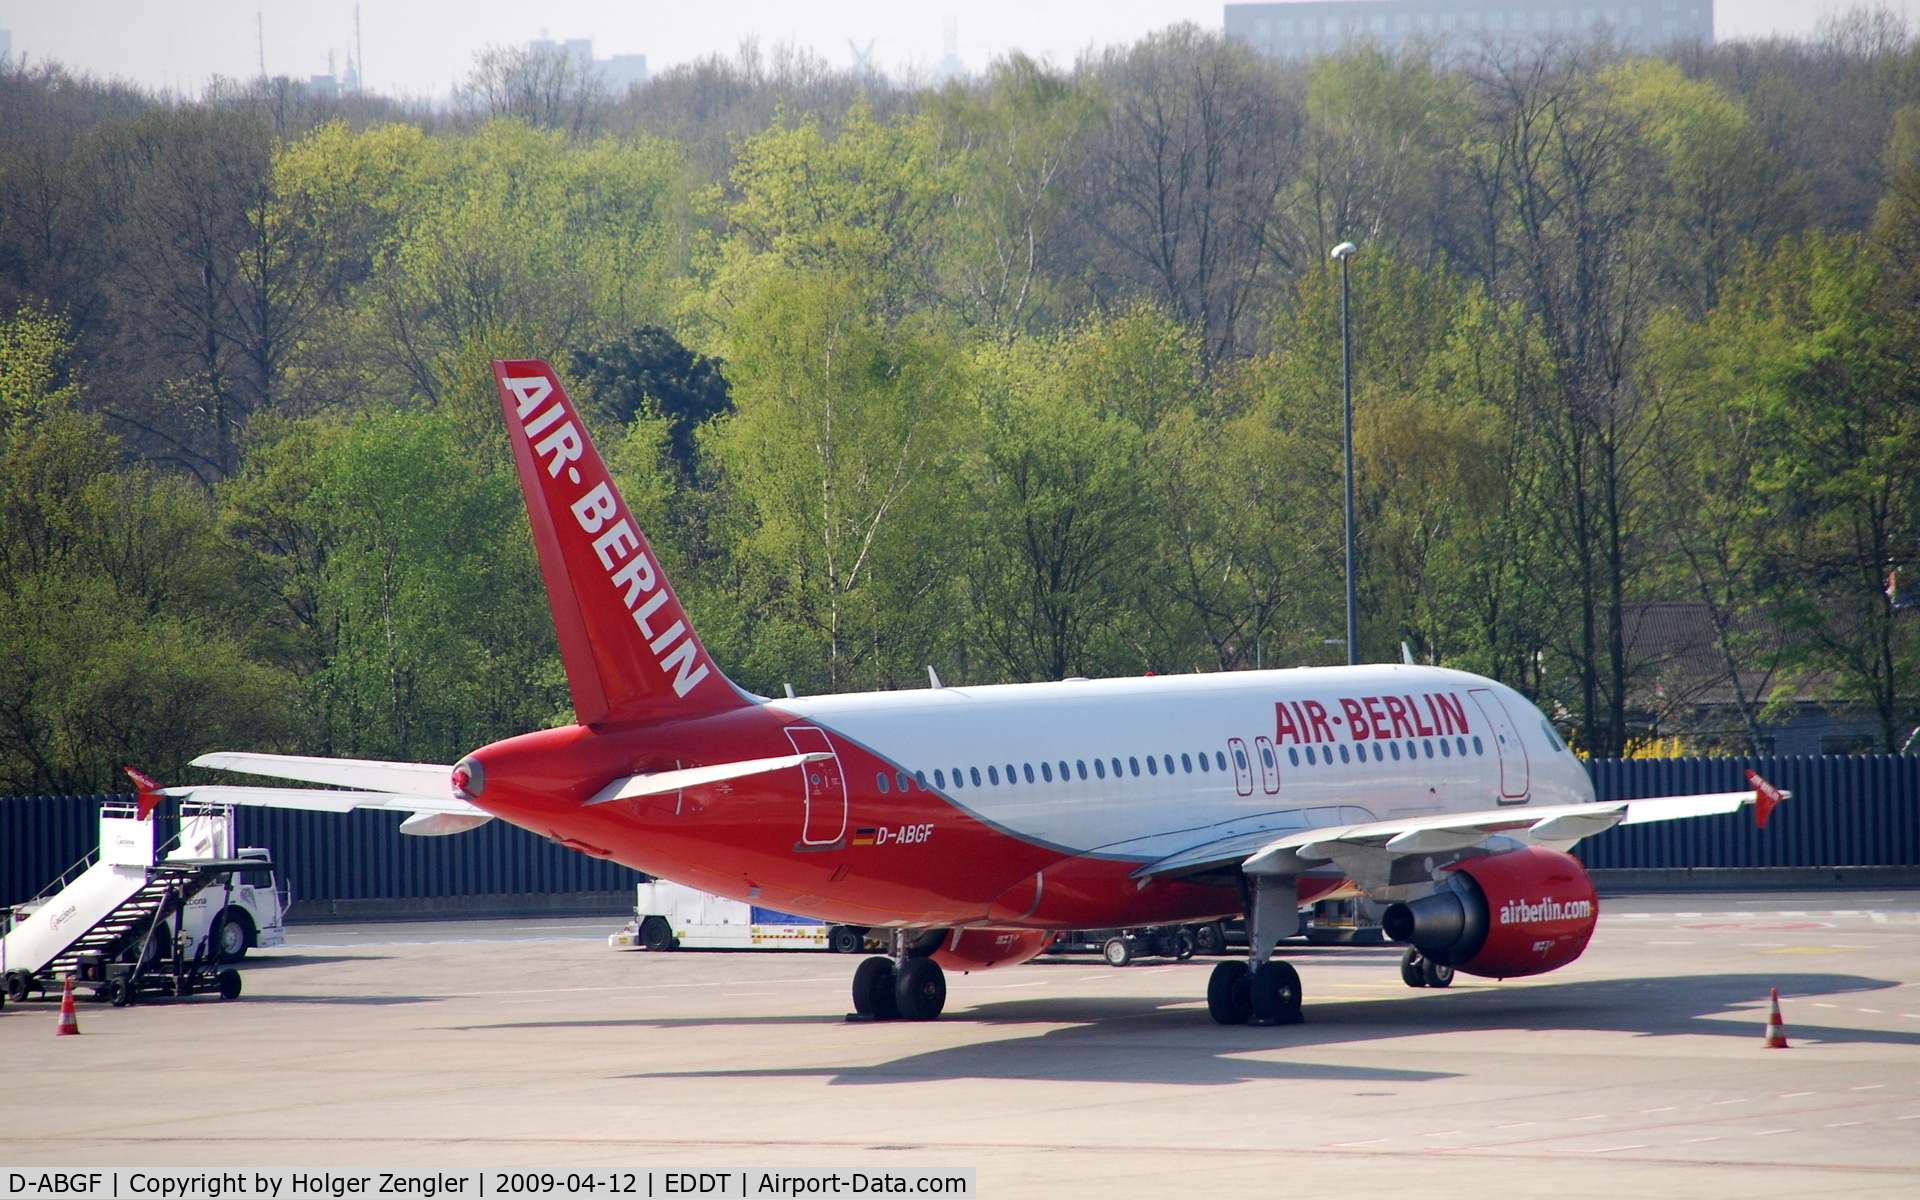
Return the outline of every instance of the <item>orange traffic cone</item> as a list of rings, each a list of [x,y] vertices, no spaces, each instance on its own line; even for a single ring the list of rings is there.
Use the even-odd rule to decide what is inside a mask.
[[[1765,1030],[1763,1048],[1788,1048],[1788,1044],[1784,1031],[1777,988],[1770,989],[1770,1012]]]
[[[78,1035],[80,1031],[77,1021],[77,1013],[74,999],[72,975],[66,975],[59,1024],[56,1031],[57,1036]]]

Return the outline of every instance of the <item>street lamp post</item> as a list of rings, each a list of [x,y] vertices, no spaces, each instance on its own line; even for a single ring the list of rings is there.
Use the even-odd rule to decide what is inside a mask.
[[[1351,377],[1351,346],[1349,312],[1350,296],[1348,261],[1358,250],[1353,242],[1342,242],[1331,250],[1330,256],[1341,264],[1341,314],[1343,385],[1343,423],[1345,522],[1346,644],[1348,665],[1358,664],[1357,623],[1355,505],[1353,452],[1353,415]]]

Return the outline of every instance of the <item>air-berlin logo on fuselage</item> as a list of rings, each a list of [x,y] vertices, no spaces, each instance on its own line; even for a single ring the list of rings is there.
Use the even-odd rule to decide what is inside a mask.
[[[611,586],[622,590],[622,600],[664,674],[669,674],[675,693],[683,698],[710,673],[684,621],[676,618],[669,627],[656,631],[651,622],[672,595],[642,546],[638,535],[609,480],[583,481],[580,468],[586,440],[561,400],[541,410],[554,389],[549,379],[537,376],[505,380],[517,401],[517,416],[537,459],[545,460],[549,476],[557,480],[564,469],[569,482],[587,489],[568,505],[583,532],[595,537],[592,544]]]
[[[1333,726],[1342,726],[1349,741],[1390,740],[1405,738],[1471,734],[1464,703],[1456,694],[1422,694],[1417,701],[1412,694],[1337,699],[1342,715],[1331,715],[1325,705],[1316,700],[1276,702],[1276,745],[1341,741]]]
[[[1499,915],[1500,924],[1538,924],[1565,920],[1586,919],[1592,916],[1592,905],[1590,901],[1580,900],[1561,902],[1548,898],[1542,898],[1538,903],[1530,904],[1524,901],[1510,902],[1501,907]]]

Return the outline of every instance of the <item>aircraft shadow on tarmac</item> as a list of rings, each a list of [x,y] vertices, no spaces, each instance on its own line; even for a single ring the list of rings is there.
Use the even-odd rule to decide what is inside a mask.
[[[1369,1068],[1239,1057],[1250,1052],[1329,1046],[1434,1033],[1501,1030],[1622,1032],[1644,1036],[1704,1035],[1759,1040],[1769,986],[1789,997],[1834,996],[1900,987],[1898,982],[1846,974],[1798,973],[1770,975],[1663,976],[1423,993],[1388,999],[1309,1001],[1304,1025],[1263,1029],[1218,1027],[1192,999],[1137,997],[1042,997],[992,1002],[952,1012],[945,1020],[996,1025],[1067,1024],[1032,1036],[949,1047],[869,1066],[641,1073],[627,1078],[714,1077],[826,1077],[835,1085],[876,1084],[937,1079],[973,1078],[1220,1085],[1260,1079],[1331,1079],[1377,1082],[1417,1082],[1446,1077],[1450,1073]],[[1787,1020],[1789,1037],[1833,1043],[1920,1045],[1920,1032],[1808,1024],[1811,1008],[1790,1003]],[[756,1023],[752,1018],[645,1018],[621,1023],[667,1027]],[[820,1019],[787,1017],[758,1024],[813,1023]]]

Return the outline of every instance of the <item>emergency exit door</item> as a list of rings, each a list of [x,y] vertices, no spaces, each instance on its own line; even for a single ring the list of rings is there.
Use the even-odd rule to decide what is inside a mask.
[[[848,799],[838,754],[833,758],[800,764],[805,784],[805,808],[801,841],[803,846],[832,846],[844,838],[848,817]],[[786,732],[797,753],[836,753],[826,733],[814,726],[789,726]]]

